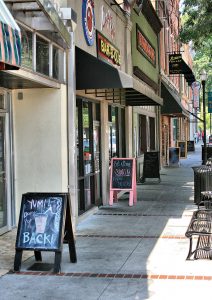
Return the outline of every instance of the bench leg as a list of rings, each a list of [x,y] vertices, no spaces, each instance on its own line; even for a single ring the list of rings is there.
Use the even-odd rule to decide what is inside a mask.
[[[189,240],[189,250],[186,260],[189,260],[192,254],[192,237],[190,237]]]

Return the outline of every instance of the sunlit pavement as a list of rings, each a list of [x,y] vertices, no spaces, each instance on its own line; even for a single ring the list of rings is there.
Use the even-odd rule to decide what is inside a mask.
[[[208,259],[186,260],[189,247],[189,241],[185,236],[185,232],[190,221],[192,213],[197,207],[194,203],[194,187],[192,166],[201,165],[201,142],[199,142],[195,152],[189,152],[187,159],[180,160],[180,166],[171,168],[167,167],[161,170],[161,183],[153,180],[148,180],[143,184],[137,185],[138,199],[137,205],[128,207],[128,194],[124,195],[120,200],[111,207],[101,207],[95,214],[91,215],[78,225],[76,236],[77,264],[70,263],[67,245],[64,245],[61,269],[61,273],[57,275],[52,274],[52,265],[54,261],[54,252],[43,252],[43,263],[39,270],[35,270],[35,261],[31,253],[24,251],[24,257],[20,273],[7,272],[13,268],[15,238],[16,232],[12,232],[0,237],[0,276],[0,299],[107,299],[154,299],[158,300],[171,299],[198,299],[209,298],[212,293],[212,261]],[[47,267],[47,271],[43,270]]]

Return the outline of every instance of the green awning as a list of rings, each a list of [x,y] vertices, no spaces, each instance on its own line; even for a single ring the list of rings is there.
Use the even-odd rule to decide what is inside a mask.
[[[189,113],[188,112],[183,106],[180,100],[180,97],[173,91],[169,85],[164,82],[162,82],[161,87],[161,95],[163,99],[163,105],[161,108],[161,114],[164,115],[168,115],[172,117],[189,117]]]

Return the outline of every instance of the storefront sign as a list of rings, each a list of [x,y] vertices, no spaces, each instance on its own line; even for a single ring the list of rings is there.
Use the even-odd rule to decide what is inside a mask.
[[[104,37],[101,33],[97,32],[97,52],[98,58],[111,64],[115,65],[120,66],[121,61],[120,54],[120,50],[115,47],[106,37]]]
[[[193,82],[191,86],[192,90],[193,100],[193,107],[195,108],[199,108],[199,103],[200,93],[200,89],[201,85],[200,82],[196,81],[194,82]]]
[[[111,10],[107,10],[103,5],[101,8],[101,32],[104,28],[109,33],[112,39],[116,38],[115,37],[115,27],[113,18]]]
[[[212,113],[212,92],[208,92],[208,113]]]
[[[94,4],[94,0],[83,0],[82,5],[82,22],[83,30],[86,41],[89,46],[91,46],[94,44],[95,34],[95,23]]]
[[[183,74],[182,65],[183,64],[182,55],[180,54],[170,54],[169,57],[169,74]]]
[[[143,171],[142,182],[144,182],[146,178],[158,178],[160,182],[160,169],[159,165],[160,157],[160,153],[157,151],[153,151],[151,152],[145,152],[144,154],[144,158]]]
[[[0,69],[9,69],[10,67],[7,65],[11,65],[12,70],[13,68],[12,66],[20,66],[21,62],[21,36],[20,31],[17,30],[2,22],[0,22]]]
[[[135,204],[137,200],[136,187],[136,175],[135,162],[135,158],[112,158],[111,162],[111,166],[110,187],[110,197],[109,204],[113,206],[113,199],[117,200],[117,192],[121,190],[130,191],[129,204],[129,206],[133,206],[133,204]]]
[[[27,193],[22,195],[22,199],[19,220],[16,242],[16,252],[14,264],[14,271],[20,271],[22,252],[24,250],[35,250],[35,258],[37,254],[41,259],[41,255],[40,251],[53,251],[61,257],[62,248],[62,244],[66,241],[69,245],[70,258],[72,262],[76,262],[77,258],[76,257],[75,243],[73,234],[71,218],[70,201],[68,193]],[[58,256],[58,260],[55,263],[54,269],[57,273],[60,269],[60,261]],[[65,237],[63,236],[65,231]]]
[[[156,64],[156,59],[155,50],[153,46],[151,44],[147,38],[142,32],[138,25],[136,26],[137,42],[137,47],[138,51],[142,53],[155,67]]]

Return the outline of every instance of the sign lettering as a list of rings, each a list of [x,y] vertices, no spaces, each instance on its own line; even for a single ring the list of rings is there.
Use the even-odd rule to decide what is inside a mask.
[[[119,50],[114,46],[110,43],[110,41],[101,34],[98,31],[97,34],[97,48],[98,58],[102,60],[110,63],[114,65],[120,66],[121,63],[120,50]]]
[[[138,25],[137,26],[137,47],[138,51],[142,53],[155,67],[156,61],[156,56],[154,47],[151,44],[142,32]]]
[[[115,27],[111,11],[109,10],[105,10],[107,9],[103,6],[102,5],[101,12],[101,17],[102,15],[101,22],[101,32],[104,29],[106,29],[110,35],[113,40],[115,37]]]

